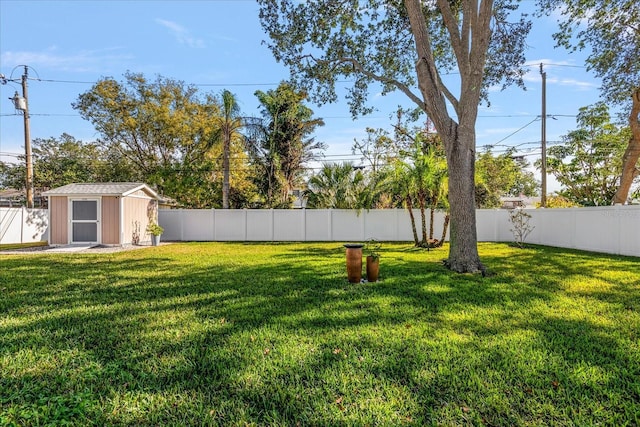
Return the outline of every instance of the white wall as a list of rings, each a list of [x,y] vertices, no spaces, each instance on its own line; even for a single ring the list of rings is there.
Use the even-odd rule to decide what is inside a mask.
[[[23,207],[21,208],[0,208],[0,244],[23,243],[28,243],[44,241],[48,241],[48,210],[44,209],[27,209]]]
[[[293,210],[159,210],[159,222],[165,229],[163,240],[190,241],[325,241],[362,242],[372,238],[384,241],[413,241],[409,211],[399,209],[362,211],[297,209]],[[530,243],[625,255],[640,256],[640,206],[610,206],[606,207],[559,209],[535,209],[525,210],[532,216],[530,224],[535,227],[525,242]],[[514,240],[507,210],[477,210],[477,229],[479,241],[510,242]],[[437,211],[434,221],[434,237],[440,238],[445,214]],[[419,210],[414,211],[419,237],[421,233],[421,219]],[[427,211],[427,228],[429,220]]]

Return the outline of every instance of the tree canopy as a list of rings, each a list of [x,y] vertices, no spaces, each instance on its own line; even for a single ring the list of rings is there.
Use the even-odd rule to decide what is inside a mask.
[[[563,145],[552,146],[548,149],[547,164],[548,171],[554,175],[563,188],[558,194],[572,203],[585,206],[595,206],[608,205],[616,192],[619,185],[620,174],[622,169],[622,159],[630,134],[629,127],[620,128],[612,123],[607,106],[603,102],[592,106],[581,108],[577,118],[579,127],[562,137]]]
[[[532,172],[526,169],[529,165],[523,157],[516,156],[514,150],[510,149],[503,153],[496,155],[489,149],[479,154],[476,164],[476,197],[479,208],[496,208],[502,205],[499,197],[506,196],[537,196],[538,185]]]
[[[116,153],[94,142],[83,142],[66,133],[57,138],[53,137],[45,139],[37,138],[32,141],[32,152],[34,159],[34,189],[39,193],[57,187],[78,182],[93,182],[134,181],[139,179],[135,169]],[[25,163],[24,156],[20,156],[18,164],[5,164],[0,173],[0,187],[13,188],[19,189],[24,188]]]
[[[229,97],[198,93],[196,88],[175,80],[159,77],[154,81],[150,81],[141,74],[127,73],[123,83],[110,78],[101,79],[88,91],[80,95],[74,106],[82,116],[93,124],[100,134],[99,142],[102,147],[111,149],[132,165],[139,179],[157,187],[160,193],[173,198],[186,207],[202,208],[224,206],[225,202],[236,207],[252,198],[252,187],[246,178],[247,160],[243,140],[233,137],[240,125],[238,108],[229,101]],[[230,172],[235,187],[224,191],[224,185],[229,182],[224,171]],[[224,135],[232,135],[228,145]]]
[[[426,113],[433,122],[445,146],[450,181],[449,196],[451,208],[451,244],[447,264],[452,270],[460,272],[476,272],[484,269],[478,255],[475,221],[475,125],[479,104],[489,85],[520,83],[523,71],[525,39],[531,24],[523,16],[510,21],[517,6],[517,0],[435,0],[431,2],[416,0],[392,1],[370,0],[313,0],[302,2],[291,0],[259,0],[261,23],[271,39],[269,45],[276,59],[290,68],[294,79],[309,90],[317,102],[331,102],[337,99],[336,83],[345,78],[354,81],[346,92],[353,115],[371,111],[366,101],[372,87],[385,93],[399,91]],[[449,82],[456,75],[457,81]]]
[[[560,29],[554,36],[558,43],[572,51],[590,48],[590,52],[586,62],[588,68],[594,71],[595,75],[602,78],[601,95],[608,104],[621,106],[628,114],[628,122],[631,132],[625,152],[622,156],[623,164],[620,174],[618,189],[612,197],[613,203],[625,203],[635,178],[640,175],[640,25],[640,9],[637,0],[538,0],[542,11],[549,13],[557,10],[561,11],[560,22]]]

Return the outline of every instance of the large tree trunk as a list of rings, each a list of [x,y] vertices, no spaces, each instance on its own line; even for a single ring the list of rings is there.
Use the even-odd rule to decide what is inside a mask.
[[[450,229],[450,246],[449,257],[446,264],[451,270],[462,273],[473,273],[484,272],[484,267],[480,260],[477,248],[476,213],[475,198],[475,141],[473,128],[469,128],[465,131],[463,126],[455,126],[455,130],[449,134],[444,136],[449,174]]]
[[[631,186],[634,180],[640,173],[636,165],[640,156],[640,88],[637,88],[632,96],[633,103],[629,118],[629,123],[632,133],[628,146],[623,157],[623,169],[620,180],[620,184],[612,202],[614,204],[626,204]]]
[[[485,272],[478,255],[475,210],[475,127],[488,48],[491,38],[491,20],[493,13],[494,0],[452,2],[462,6],[464,18],[459,22],[449,0],[435,0],[435,4],[441,13],[444,26],[449,34],[452,48],[460,73],[460,99],[456,98],[443,83],[437,69],[430,31],[425,19],[423,2],[419,0],[404,0],[415,42],[417,55],[416,68],[418,83],[424,101],[417,104],[429,115],[445,145],[449,175],[450,231],[450,253],[446,264],[451,270],[462,273]],[[450,102],[456,113],[459,125],[451,118],[446,100]]]

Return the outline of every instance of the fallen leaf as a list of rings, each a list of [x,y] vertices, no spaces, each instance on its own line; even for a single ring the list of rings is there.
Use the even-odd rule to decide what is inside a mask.
[[[265,348],[263,351],[264,356],[265,355],[268,355],[270,353],[270,349],[269,348]]]
[[[342,350],[338,348],[337,348],[333,350],[333,354],[338,354],[342,352]]]
[[[551,383],[553,387],[553,388],[557,390],[559,386],[559,382],[557,381],[552,381]]]
[[[470,408],[466,407],[467,406],[462,406],[461,408],[462,412],[467,413],[471,412],[470,411]]]

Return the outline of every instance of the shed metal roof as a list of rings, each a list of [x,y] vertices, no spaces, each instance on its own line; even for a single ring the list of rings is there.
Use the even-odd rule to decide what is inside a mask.
[[[144,190],[154,198],[158,198],[158,194],[148,186],[143,183],[116,182],[114,183],[76,183],[70,184],[41,193],[46,196],[63,196],[67,195],[72,196],[126,196],[140,190]]]

